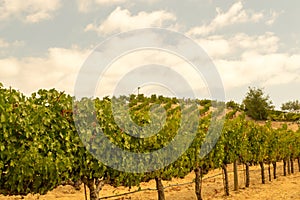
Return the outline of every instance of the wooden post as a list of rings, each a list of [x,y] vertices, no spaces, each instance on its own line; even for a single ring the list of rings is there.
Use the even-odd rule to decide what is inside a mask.
[[[195,191],[197,199],[198,200],[202,200],[202,194],[201,196],[202,190],[202,169],[200,167],[196,167],[196,169],[194,170],[196,178],[195,176]]]
[[[264,167],[264,163],[263,162],[259,162],[261,169],[261,176],[262,184],[265,184],[265,180]]]
[[[249,168],[249,163],[246,162],[245,164],[246,166],[246,176],[245,187],[249,187],[250,185],[250,168],[249,170],[250,166]]]
[[[276,162],[271,163],[273,164],[273,178],[276,179],[277,178],[276,173],[277,166]]]
[[[239,187],[238,180],[238,169],[237,160],[235,160],[233,164],[234,174],[234,191],[238,191]]]

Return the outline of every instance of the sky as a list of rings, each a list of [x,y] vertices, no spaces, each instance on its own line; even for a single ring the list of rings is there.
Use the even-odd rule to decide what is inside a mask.
[[[26,0],[0,0],[0,81],[6,87],[10,86],[28,95],[40,89],[46,89],[55,88],[73,95],[79,73],[91,54],[104,42],[120,33],[145,28],[164,28],[168,30],[177,32],[191,39],[204,50],[216,68],[222,81],[226,97],[226,101],[233,100],[240,103],[245,96],[249,86],[263,88],[264,92],[269,95],[278,110],[283,102],[300,99],[299,87],[300,83],[300,14],[299,10],[300,4],[298,0],[283,1],[275,0],[261,0],[243,1],[229,0],[225,1],[217,0],[78,0]],[[179,56],[162,50],[142,49],[120,56],[114,60],[100,78],[97,87],[101,94],[111,94],[123,77],[132,70],[138,74],[129,75],[131,81],[144,76],[141,71],[135,70],[138,66],[155,65],[153,76],[157,73],[169,77],[164,67],[159,70],[156,65],[169,66],[187,81],[197,93],[197,97],[206,98],[210,93],[210,89],[205,84],[210,77],[201,78],[191,69],[191,65]],[[169,90],[177,83],[172,83],[175,79],[170,78],[169,83],[173,86],[142,84],[139,92],[147,94],[154,93],[160,93],[164,95],[172,95],[175,91]],[[116,43],[109,47],[114,51],[121,47]],[[129,91],[136,92],[136,86]],[[152,74],[151,69],[148,74]]]

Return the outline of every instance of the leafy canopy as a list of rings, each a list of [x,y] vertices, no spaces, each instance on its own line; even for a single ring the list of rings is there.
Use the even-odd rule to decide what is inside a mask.
[[[249,87],[249,90],[243,102],[246,114],[255,120],[265,120],[269,117],[268,116],[269,111],[273,109],[275,107],[272,105],[272,101],[271,101],[269,96],[264,94],[263,90],[260,88],[253,88]]]
[[[281,108],[283,111],[287,110],[285,111],[295,112],[299,112],[300,110],[300,102],[297,100],[293,101],[289,101],[285,103],[282,104]]]

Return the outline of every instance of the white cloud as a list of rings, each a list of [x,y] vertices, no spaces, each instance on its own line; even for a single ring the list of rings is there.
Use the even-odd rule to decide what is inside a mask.
[[[52,18],[53,16],[53,12],[59,9],[61,4],[60,0],[46,0],[42,1],[38,0],[26,0],[28,1],[20,0],[2,0],[2,2],[0,6],[0,20],[6,20],[11,18],[14,17],[29,23],[35,23]]]
[[[263,53],[272,53],[277,51],[279,47],[279,37],[277,37],[274,33],[270,32],[266,32],[264,35],[249,36],[243,33],[239,34],[236,35],[232,40],[232,42],[236,45],[234,46],[238,46],[241,48],[248,50],[255,50],[256,52]]]
[[[50,48],[46,56],[44,57],[25,57],[20,59],[14,58],[0,59],[0,81],[6,86],[11,86],[23,92],[27,95],[42,88],[46,89],[55,88],[73,95],[75,83],[79,70],[90,52],[91,51],[79,49],[77,46],[70,49],[58,48]],[[100,94],[111,95],[115,88],[118,81],[127,73],[137,67],[150,64],[155,64],[168,66],[174,70],[188,82],[192,84],[192,88],[201,92],[202,96],[206,94],[209,97],[208,91],[202,91],[206,89],[204,82],[192,66],[176,55],[160,50],[145,50],[131,53],[118,59],[106,70],[104,75],[102,75],[99,89],[102,89]],[[180,83],[173,83],[171,80],[170,83],[174,88],[176,84],[182,85]],[[148,87],[151,93],[151,88],[155,90],[158,88]],[[147,89],[143,87],[143,93]]]
[[[259,53],[265,54],[269,53],[273,53],[277,51],[279,47],[279,38],[274,33],[270,32],[266,32],[265,34],[261,35],[253,35],[251,36],[244,33],[238,33],[232,37],[228,37],[221,35],[215,35],[204,37],[200,37],[194,40],[208,53],[209,57],[210,56],[214,59],[219,58],[223,58],[231,56],[239,56],[245,52],[252,51]]]
[[[55,88],[66,91],[68,93],[73,93],[73,89],[78,71],[86,58],[89,52],[88,50],[83,50],[76,47],[72,47],[71,49],[55,48],[50,48],[46,56],[44,57],[26,57],[18,59],[13,57],[4,59],[0,59],[0,79],[2,83],[6,86],[12,86],[18,89],[27,94],[42,88]]]
[[[248,52],[244,53],[240,59],[232,60],[220,59],[214,61],[219,71],[224,83],[225,89],[231,89],[236,87],[240,87],[244,85],[250,85],[253,83],[259,83],[263,86],[277,85],[291,83],[300,83],[300,54],[291,55],[283,53],[272,53],[263,55],[255,52]]]
[[[204,96],[208,98],[211,97],[206,87],[205,82],[202,77],[196,69],[190,64],[181,58],[176,55],[162,50],[155,49],[149,49],[145,50],[134,51],[123,56],[119,58],[112,63],[102,76],[98,86],[101,85],[96,92],[99,96],[112,96],[120,80],[130,76],[130,74],[135,74],[136,80],[130,79],[131,80],[125,83],[129,85],[123,85],[119,87],[124,87],[124,90],[121,89],[122,93],[129,90],[132,94],[136,88],[130,88],[132,82],[137,82],[142,79],[146,79],[145,77],[151,76],[153,81],[157,77],[162,73],[167,71],[161,70],[156,70],[155,72],[138,74],[133,71],[136,69],[144,69],[143,66],[153,65],[166,66],[170,72],[177,72],[190,86],[196,94]],[[164,86],[169,89],[174,88],[178,89],[178,91],[174,91],[166,93],[164,90],[164,95],[174,92],[178,94],[179,90],[182,93],[185,92],[189,93],[188,88],[180,89],[183,84],[177,81],[176,76],[171,76],[171,74],[167,72],[164,76],[164,80],[169,80],[169,85]],[[163,94],[160,89],[156,87],[157,83],[151,82],[146,86],[141,88],[142,93],[148,95],[155,93]]]
[[[217,16],[208,24],[203,25],[198,27],[194,27],[192,28],[188,31],[188,35],[207,35],[216,31],[217,30],[227,26],[240,23],[253,22],[257,22],[263,18],[264,14],[261,12],[255,12],[248,10],[244,10],[242,2],[236,2],[231,6],[227,12],[224,12],[219,8],[216,9],[217,13]]]
[[[259,84],[262,86],[275,86],[281,84],[287,84],[291,83],[296,84],[300,84],[300,51],[288,54],[288,53],[279,52],[280,42],[280,38],[272,32],[266,32],[261,35],[248,35],[245,33],[238,33],[233,36],[217,35],[203,36],[203,35],[212,33],[219,28],[217,21],[218,21],[220,25],[222,20],[216,20],[220,14],[207,26],[203,26],[202,31],[195,31],[196,35],[194,35],[195,40],[208,54],[213,60],[219,71],[226,89],[227,90],[244,86],[248,86],[254,83]],[[232,13],[240,13],[239,17],[235,19],[240,19],[240,22],[250,19],[257,20],[261,18],[254,15],[250,18],[241,16],[248,16],[242,13],[241,7],[236,7],[235,9],[231,8],[225,15],[229,15],[231,9]],[[271,15],[272,22],[270,24],[274,22],[278,15],[277,13]],[[232,21],[225,20],[227,17],[223,17],[223,24],[231,24]],[[233,12],[235,10],[240,12]]]
[[[284,13],[284,11],[278,12],[277,12],[273,10],[270,11],[270,16],[268,20],[266,22],[267,25],[273,25],[276,20],[280,15]]]
[[[0,74],[1,80],[3,79],[12,77],[17,76],[20,68],[19,63],[16,58],[8,58],[0,60]]]
[[[160,0],[77,0],[78,8],[79,12],[83,12],[84,13],[88,12],[92,10],[95,10],[95,8],[106,6],[119,5],[127,4],[128,3],[133,4],[137,2],[147,3],[150,4],[158,1]]]
[[[15,40],[14,42],[9,42],[1,38],[0,39],[0,48],[16,47],[22,46],[24,45],[24,41]]]
[[[23,46],[24,46],[25,43],[26,42],[17,40],[13,41],[7,41],[4,39],[0,38],[0,56],[6,56],[11,55],[11,52],[17,48]]]
[[[27,15],[25,20],[28,22],[32,23],[36,23],[40,21],[50,19],[51,17],[51,15],[49,13],[45,12],[41,11],[43,12],[39,12],[29,15]]]
[[[9,45],[11,44],[6,41],[0,38],[0,48],[5,48],[11,46]]]
[[[88,12],[92,6],[94,1],[92,0],[77,0],[77,3],[79,12]]]
[[[230,41],[223,36],[219,35],[214,35],[216,36],[211,36],[204,38],[195,39],[195,40],[207,53],[211,58],[217,58],[231,55],[235,50],[235,48],[231,46]]]
[[[95,0],[96,3],[101,5],[114,4],[122,3],[128,1],[126,0]]]
[[[291,83],[300,83],[300,52],[286,53],[279,52],[280,38],[271,32],[267,32],[261,35],[248,35],[244,33],[238,33],[235,35],[230,37],[222,35],[215,35],[202,38],[200,37],[196,40],[203,48],[213,60],[219,71],[224,83],[226,90],[243,86],[248,86],[254,83],[257,83],[266,86]]]
[[[156,27],[161,27],[165,25],[165,23],[170,22],[176,21],[176,16],[173,14],[164,10],[155,11],[147,13],[148,12],[140,12],[135,15],[133,15],[129,10],[118,7],[99,25],[91,24],[86,25],[85,31],[95,31],[100,34],[105,35],[118,32],[127,31],[133,29],[139,28]]]
[[[76,78],[80,68],[90,52],[89,50],[84,50],[77,47],[73,47],[69,49],[59,48],[50,48],[45,57],[26,57],[21,59],[13,58],[0,59],[0,80],[6,86],[12,86],[27,94],[42,88],[48,89],[55,87],[56,89],[65,91],[68,93],[73,94],[74,87]],[[225,57],[214,59],[214,62],[219,71],[225,87],[226,91],[235,88],[243,86],[248,86],[254,83],[259,83],[263,86],[267,86],[290,83],[296,84],[300,83],[300,52],[292,54],[273,52],[255,52],[255,49],[251,49],[243,52],[238,58],[230,59]],[[105,73],[100,83],[106,86],[100,87],[106,95],[110,95],[119,79],[135,67],[150,64],[156,64],[168,66],[176,71],[191,84],[195,86],[196,90],[205,96],[209,96],[205,83],[196,72],[191,71],[191,67],[180,58],[163,51],[155,50],[144,50],[125,55],[114,62]]]

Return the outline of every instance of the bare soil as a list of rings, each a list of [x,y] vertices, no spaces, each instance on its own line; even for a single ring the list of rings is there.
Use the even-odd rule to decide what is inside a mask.
[[[216,199],[219,200],[239,200],[243,199],[252,200],[276,200],[289,199],[293,200],[300,199],[300,173],[295,163],[295,173],[284,177],[283,174],[282,163],[278,163],[277,172],[278,177],[274,181],[273,176],[271,181],[268,180],[268,173],[267,168],[269,167],[265,165],[266,184],[261,184],[260,166],[250,166],[250,188],[245,188],[245,177],[244,168],[241,164],[239,167],[239,191],[233,191],[233,173],[229,173],[230,195],[229,197],[224,196],[224,192],[222,175],[222,171],[218,169],[211,171],[203,177],[202,196],[204,200]],[[18,196],[6,196],[0,195],[0,200],[19,200],[17,199],[34,200],[38,199],[41,200],[85,200],[84,191],[84,187],[82,184],[80,191],[75,190],[72,186],[60,186],[52,191],[49,192],[45,195],[28,195],[24,197]],[[171,181],[163,181],[164,186],[167,186],[177,184],[184,184],[166,188],[165,193],[167,200],[192,200],[196,199],[194,187],[194,183],[186,184],[183,183],[193,182],[194,177],[194,173],[191,173],[183,179],[174,179]],[[147,190],[128,195],[111,198],[109,199],[120,200],[125,200],[129,199],[134,200],[157,200],[157,192],[154,190]],[[100,193],[101,197],[125,193],[138,190],[138,186],[130,189],[123,187],[116,188],[106,185]],[[140,185],[141,189],[146,189],[148,188],[155,189],[155,180]],[[229,172],[232,172],[232,166],[228,165]]]

